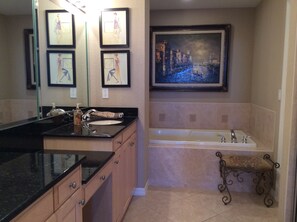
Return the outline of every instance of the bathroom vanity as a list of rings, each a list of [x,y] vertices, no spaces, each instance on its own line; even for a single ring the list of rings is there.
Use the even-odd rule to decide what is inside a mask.
[[[0,170],[1,174],[0,197],[0,221],[33,221],[45,221],[49,222],[66,221],[76,222],[85,221],[98,221],[99,216],[101,221],[112,222],[121,221],[129,205],[136,184],[136,132],[137,116],[126,116],[121,124],[98,126],[74,126],[72,122],[65,122],[61,124],[55,123],[56,127],[45,127],[41,134],[43,142],[43,146],[41,150],[29,152],[20,151],[17,143],[18,152],[7,152],[13,148],[4,149],[1,147],[2,156],[7,158],[1,161]],[[18,199],[26,194],[26,191],[30,191],[28,196]],[[11,131],[7,132],[8,139]],[[1,136],[6,134],[0,131]],[[19,165],[23,162],[28,165]],[[2,177],[6,184],[2,183]],[[20,175],[15,175],[17,171]]]
[[[119,125],[103,126],[98,126],[91,129],[87,129],[87,132],[80,131],[75,133],[75,127],[68,125],[45,133],[44,142],[44,150],[65,150],[73,152],[94,151],[113,152],[115,153],[113,159],[108,163],[104,169],[96,174],[92,180],[84,185],[85,197],[86,204],[90,200],[92,195],[98,190],[103,181],[111,175],[112,181],[112,221],[121,221],[130,202],[132,197],[132,194],[136,184],[136,120],[132,118],[126,118],[123,123],[125,127]],[[97,133],[91,133],[89,132],[95,129]],[[106,136],[104,137],[102,133],[105,129]],[[99,202],[93,205],[100,205]]]

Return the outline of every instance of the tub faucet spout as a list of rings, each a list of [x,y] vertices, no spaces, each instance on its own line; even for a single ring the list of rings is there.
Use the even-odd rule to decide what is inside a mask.
[[[234,130],[232,128],[231,130],[231,143],[237,143],[237,138]]]

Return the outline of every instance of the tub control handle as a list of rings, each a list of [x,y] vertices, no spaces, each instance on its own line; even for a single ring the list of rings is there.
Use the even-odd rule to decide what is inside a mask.
[[[250,138],[250,136],[243,136],[242,141],[242,143],[247,143],[248,138]]]
[[[221,143],[226,143],[226,138],[223,136],[221,136]]]

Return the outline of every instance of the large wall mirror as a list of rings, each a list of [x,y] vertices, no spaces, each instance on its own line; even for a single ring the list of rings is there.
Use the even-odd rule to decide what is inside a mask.
[[[53,102],[58,107],[68,106],[73,107],[78,103],[82,106],[88,106],[88,72],[87,49],[87,25],[83,17],[68,9],[65,5],[61,4],[57,1],[41,0],[35,0],[38,1],[37,8],[37,16],[39,43],[38,50],[40,62],[40,106],[51,106]]]
[[[41,113],[41,107],[50,106],[55,103],[57,107],[67,106],[74,107],[78,102],[83,106],[88,106],[88,81],[87,48],[87,34],[85,21],[78,16],[74,15],[75,35],[76,45],[72,48],[66,48],[62,47],[51,48],[47,47],[46,10],[62,10],[64,9],[51,1],[43,0],[0,0],[0,95],[0,127],[9,124],[29,119],[33,120],[44,117],[47,113]],[[74,64],[75,66],[75,84],[69,85],[60,85],[50,84],[48,76],[48,67],[47,54],[54,55],[54,51],[62,51],[66,53],[72,52],[75,56]],[[61,63],[61,67],[66,70],[67,62],[65,58]],[[53,65],[51,73],[59,72],[53,69],[58,66]],[[40,84],[35,83],[39,77]],[[28,73],[28,65],[31,68]],[[67,79],[69,75],[64,74]]]
[[[31,32],[33,27],[32,20],[32,0],[24,0],[20,1],[16,0],[1,0],[0,3],[0,60],[0,126],[9,123],[25,119],[37,117],[37,97],[36,90],[27,88],[26,58],[25,49],[25,35],[29,35]],[[30,49],[32,53],[33,48]]]

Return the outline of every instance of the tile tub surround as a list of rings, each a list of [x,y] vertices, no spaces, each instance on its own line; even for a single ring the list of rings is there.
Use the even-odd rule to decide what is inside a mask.
[[[273,148],[274,141],[275,123],[276,119],[275,112],[253,104],[247,103],[210,103],[188,102],[154,102],[150,101],[150,128],[172,128],[205,129],[239,129],[249,133],[266,146]]]
[[[222,183],[219,172],[219,158],[215,156],[216,150],[202,149],[179,148],[149,147],[149,185],[163,187],[186,188],[197,189],[207,191],[218,191],[218,184]],[[229,177],[233,179],[233,185],[229,186],[230,191],[241,192],[255,192],[255,185],[252,180],[254,177],[249,174],[243,174],[244,182],[240,184],[235,178]],[[231,151],[221,151],[223,155],[237,155],[258,155],[262,157],[264,154],[263,152]]]

